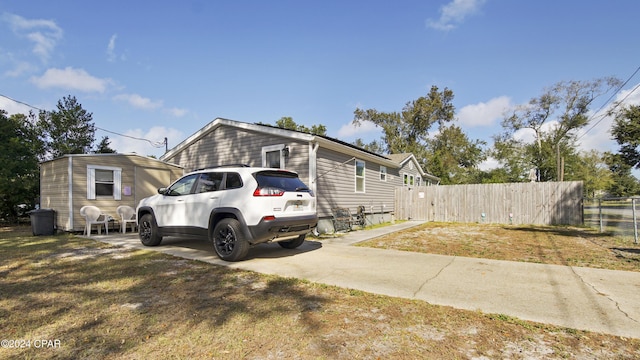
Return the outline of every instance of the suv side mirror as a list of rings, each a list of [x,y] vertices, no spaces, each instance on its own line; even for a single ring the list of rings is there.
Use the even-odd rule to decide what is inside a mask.
[[[162,195],[165,195],[167,190],[167,188],[163,187],[159,188],[158,188],[157,192]]]

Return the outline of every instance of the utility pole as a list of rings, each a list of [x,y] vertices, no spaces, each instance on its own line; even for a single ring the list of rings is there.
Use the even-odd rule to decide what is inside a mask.
[[[564,168],[564,157],[560,157],[560,152],[559,141],[556,145],[557,155],[557,181],[563,182]]]
[[[556,176],[557,181],[560,181],[560,158],[559,143],[557,143],[556,146],[556,160],[557,174],[557,178]]]

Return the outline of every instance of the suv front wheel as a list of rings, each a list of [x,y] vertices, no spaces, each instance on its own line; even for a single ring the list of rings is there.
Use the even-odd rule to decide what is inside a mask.
[[[241,226],[238,220],[231,218],[226,218],[219,221],[215,227],[213,233],[213,245],[217,254],[222,260],[229,261],[236,261],[240,260],[246,256],[249,249],[249,242],[245,239],[241,230]]]
[[[157,224],[155,219],[152,214],[147,213],[142,216],[139,223],[139,236],[142,243],[146,246],[156,246],[160,244],[162,240],[162,236],[160,236]]]

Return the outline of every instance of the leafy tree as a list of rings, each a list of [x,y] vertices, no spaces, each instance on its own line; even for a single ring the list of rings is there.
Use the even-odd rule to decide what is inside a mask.
[[[434,124],[442,125],[454,120],[455,109],[452,103],[454,96],[453,92],[446,88],[440,92],[437,86],[432,86],[430,92],[425,96],[407,103],[401,112],[381,112],[375,109],[369,109],[365,110],[358,108],[354,111],[353,125],[359,126],[364,121],[370,121],[382,129],[383,133],[382,141],[386,146],[387,153],[413,153],[419,159],[424,157],[424,149],[428,139],[429,131]]]
[[[614,182],[611,170],[610,170],[605,161],[604,155],[595,150],[580,153],[580,161],[576,161],[574,172],[575,180],[582,180],[584,183],[584,195],[587,197],[597,197],[601,192],[610,188]]]
[[[39,125],[44,131],[46,135],[46,147],[51,157],[56,158],[66,154],[80,154],[89,153],[95,138],[95,126],[92,121],[92,114],[83,109],[74,96],[68,96],[58,101],[57,110],[51,111],[41,111],[39,117],[40,118]]]
[[[480,174],[477,165],[486,158],[482,151],[483,142],[470,140],[462,131],[460,127],[454,125],[447,127],[447,123],[454,121],[455,108],[452,103],[454,96],[453,92],[447,88],[441,91],[437,86],[432,86],[428,94],[413,101],[407,102],[401,112],[381,112],[375,109],[364,110],[359,108],[355,110],[353,124],[358,126],[364,121],[372,122],[384,132],[380,143],[376,142],[369,143],[369,148],[381,150],[381,144],[384,145],[384,153],[413,153],[421,166],[432,174],[441,178],[443,184],[461,183],[478,181]],[[440,132],[430,139],[430,130],[436,124]]]
[[[541,181],[558,180],[558,159],[564,157],[566,162],[570,167],[577,158],[576,150],[577,132],[589,123],[589,107],[596,98],[604,94],[614,87],[619,86],[620,80],[613,78],[602,78],[591,81],[568,81],[560,82],[545,90],[539,97],[531,99],[529,103],[518,107],[502,121],[504,133],[494,138],[497,150],[493,155],[512,171],[510,177],[523,178],[531,168],[537,169],[540,174]],[[521,140],[514,140],[514,135],[521,130],[530,130],[534,136],[533,142],[528,143]],[[512,156],[521,156],[522,160],[512,160]]]
[[[103,137],[99,144],[96,146],[95,153],[103,153],[101,154],[110,153],[117,153],[116,150],[115,150],[110,147],[110,143],[111,143],[108,136],[103,136]]]
[[[386,150],[385,151],[385,146],[379,142],[375,140],[367,144],[365,144],[363,140],[361,138],[357,138],[352,144],[358,147],[377,154],[384,154]]]
[[[39,193],[39,169],[38,164],[44,153],[44,147],[39,130],[36,125],[36,117],[32,112],[28,115],[18,114],[7,117],[7,113],[0,109],[0,165],[0,214],[0,218],[11,221],[15,220],[19,214],[18,205],[25,204],[31,208]]]
[[[283,117],[276,121],[276,126],[280,128],[292,130],[299,131],[311,134],[326,136],[326,127],[323,125],[314,125],[310,128],[300,124],[298,124],[294,121],[292,117]]]
[[[524,182],[529,181],[529,172],[532,167],[526,151],[526,144],[521,140],[519,140],[508,134],[501,134],[494,137],[494,145],[493,149],[489,150],[489,155],[498,160],[501,163],[500,172],[492,171],[493,176],[489,177],[495,179],[490,181],[485,178],[485,182],[493,183],[508,182]],[[494,176],[499,174],[498,178]],[[504,181],[497,181],[499,179]]]
[[[480,171],[477,166],[486,159],[482,147],[487,144],[481,140],[472,141],[463,132],[461,128],[455,125],[445,127],[441,127],[439,133],[435,135],[433,139],[428,140],[426,156],[429,171],[433,174],[439,177],[443,185],[452,184],[477,183],[480,179]]]
[[[632,167],[623,160],[621,154],[615,154],[607,152],[604,157],[606,163],[613,174],[612,178],[613,180],[608,189],[607,189],[610,195],[619,197],[630,196],[634,196],[640,194],[640,183],[637,178],[634,177],[631,172]]]
[[[496,168],[486,171],[481,171],[478,175],[477,183],[481,183],[485,184],[492,183],[504,183],[513,182],[509,177],[509,175],[506,170],[507,169],[501,168]]]
[[[614,138],[620,146],[619,154],[622,155],[618,158],[630,167],[640,168],[640,106],[634,105],[622,109],[617,113],[611,131]]]

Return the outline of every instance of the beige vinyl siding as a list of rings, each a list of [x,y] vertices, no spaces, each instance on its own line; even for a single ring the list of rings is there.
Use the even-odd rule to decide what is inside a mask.
[[[74,230],[82,230],[84,226],[84,220],[80,214],[81,207],[87,205],[97,206],[105,213],[117,218],[116,208],[120,205],[128,205],[134,207],[137,205],[134,200],[134,196],[122,196],[120,200],[116,200],[112,197],[99,197],[91,200],[87,199],[87,188],[88,184],[87,173],[87,165],[121,168],[121,192],[126,186],[133,187],[133,170],[135,165],[129,157],[121,156],[85,156],[73,157],[73,190],[72,197],[74,213]],[[135,190],[132,190],[132,194],[135,194]]]
[[[420,176],[421,186],[427,186],[432,185],[429,179],[421,175],[419,169],[415,163],[413,163],[413,170],[411,167],[412,159],[404,164],[399,170],[398,168],[399,181],[396,186],[404,186],[403,178],[404,174],[413,175],[414,179],[414,187],[418,185],[415,184],[415,179]]]
[[[57,161],[44,162],[40,166],[40,206],[44,209],[53,209],[57,212],[55,219],[57,228],[63,230],[70,230],[71,226],[69,197],[69,178],[68,174],[69,158],[62,158]]]
[[[365,193],[356,192],[355,185],[355,160],[346,161],[354,157],[320,147],[317,156],[317,210],[320,217],[332,216],[332,209],[338,207],[347,207],[355,214],[359,205],[365,206],[367,212],[392,212],[394,207],[394,182],[396,178],[395,169],[390,169],[387,165],[387,181],[380,181],[380,164],[370,160],[357,158],[365,162]]]
[[[308,156],[309,152],[307,143],[297,142],[291,139],[278,136],[271,136],[261,133],[225,126],[221,126],[207,134],[174,156],[166,159],[172,163],[181,164],[188,172],[196,169],[228,164],[244,164],[254,167],[262,167],[262,147],[282,144],[289,147],[289,155],[285,160],[285,168],[297,172],[303,181],[308,182],[309,173]]]
[[[120,205],[128,205],[135,208],[138,202],[143,198],[157,193],[157,188],[165,186],[178,179],[184,172],[182,168],[153,159],[135,155],[119,154],[102,154],[65,156],[41,164],[41,207],[54,209],[56,213],[56,222],[58,229],[66,231],[82,231],[85,225],[84,220],[80,214],[80,207],[87,205],[98,206],[103,212],[117,218],[116,208]],[[99,197],[91,200],[87,198],[87,165],[121,168],[121,200],[105,197]],[[69,163],[72,163],[72,179],[68,178]],[[68,210],[73,207],[73,214]]]

